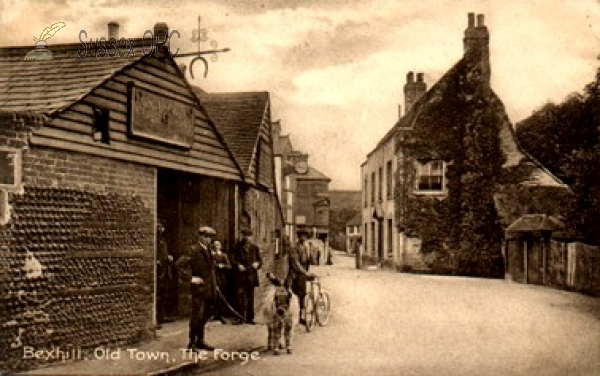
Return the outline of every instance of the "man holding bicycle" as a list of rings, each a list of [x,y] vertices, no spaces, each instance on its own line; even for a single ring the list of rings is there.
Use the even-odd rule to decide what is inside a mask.
[[[308,271],[310,266],[310,252],[306,242],[309,233],[307,229],[300,228],[297,232],[298,242],[289,252],[289,272],[286,281],[286,285],[292,289],[293,293],[297,295],[300,303],[301,315],[303,318],[304,308],[304,297],[306,296],[307,290],[306,285],[308,281],[313,279],[315,275]],[[304,325],[304,321],[301,317],[300,321]]]

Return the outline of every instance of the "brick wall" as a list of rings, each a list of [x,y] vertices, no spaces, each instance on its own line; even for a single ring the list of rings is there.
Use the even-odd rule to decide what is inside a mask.
[[[100,193],[114,193],[131,196],[135,195],[140,196],[147,207],[155,208],[155,169],[141,165],[94,156],[69,152],[47,148],[32,147],[31,150],[26,151],[23,156],[23,180],[26,185],[45,186],[80,189]]]
[[[27,145],[27,134],[24,130],[19,130],[15,127],[6,126],[8,127],[0,130],[0,145],[9,147],[22,148]]]
[[[14,370],[34,368],[41,364],[22,358],[23,346],[33,346],[37,351],[51,347],[91,349],[99,345],[118,346],[135,342],[148,337],[152,325],[154,264],[155,170],[150,167],[93,156],[27,145],[27,132],[9,125],[0,129],[0,145],[22,148],[22,190],[9,193],[11,216],[9,222],[0,228],[0,318],[0,370]]]
[[[256,189],[252,188],[246,191],[244,198],[246,211],[251,215],[251,227],[254,234],[254,239],[260,249],[263,262],[262,268],[259,274],[260,285],[255,294],[255,307],[259,309],[269,283],[268,279],[264,276],[268,272],[273,272],[281,278],[284,278],[287,274],[287,259],[281,249],[278,255],[275,255],[275,244],[276,240],[273,233],[277,228],[277,224],[276,215],[279,215],[276,203],[276,195]]]

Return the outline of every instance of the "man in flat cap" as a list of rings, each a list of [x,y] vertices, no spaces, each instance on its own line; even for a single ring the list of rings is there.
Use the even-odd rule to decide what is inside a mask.
[[[198,231],[198,242],[189,248],[189,261],[191,272],[190,290],[192,301],[191,314],[189,332],[189,341],[188,348],[194,350],[214,350],[214,348],[205,342],[205,326],[210,317],[214,301],[216,297],[216,283],[213,257],[209,248],[212,241],[216,234],[215,230],[207,226],[201,226]]]
[[[252,231],[248,228],[241,229],[242,237],[236,244],[234,248],[232,263],[236,278],[237,301],[236,305],[239,313],[244,316],[245,323],[254,324],[254,289],[259,286],[258,270],[262,265],[262,260],[259,248],[253,241],[252,236]]]
[[[304,311],[304,298],[307,293],[307,282],[315,276],[308,271],[311,263],[310,256],[310,251],[306,243],[309,233],[307,229],[299,228],[297,231],[298,242],[295,246],[291,248],[288,258],[289,262],[289,270],[286,285],[291,287],[292,291],[298,296],[301,312],[301,323],[304,323],[303,315]]]

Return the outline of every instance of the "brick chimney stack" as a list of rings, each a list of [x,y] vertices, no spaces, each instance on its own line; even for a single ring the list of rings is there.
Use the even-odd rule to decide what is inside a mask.
[[[115,22],[109,22],[108,25],[108,39],[110,39],[112,37],[114,37],[118,42],[119,38],[119,23]]]
[[[481,52],[488,52],[489,48],[489,33],[487,28],[484,23],[484,14],[477,14],[477,24],[475,25],[475,13],[468,13],[468,26],[464,33],[464,50],[465,54]]]
[[[169,33],[169,29],[166,23],[162,22],[159,22],[154,25],[154,32],[153,36],[156,42],[157,41],[160,46],[161,45],[165,44],[167,41]]]
[[[278,121],[274,121],[270,124],[272,125],[272,130],[274,137],[279,137],[281,133],[281,120],[276,120]]]
[[[489,33],[485,23],[483,14],[478,14],[475,19],[475,13],[468,13],[468,27],[465,29],[463,42],[464,46],[464,58],[476,62],[482,63],[482,74],[489,83],[490,77],[489,50]]]
[[[423,73],[417,73],[417,78],[415,82],[414,75],[412,71],[407,73],[406,84],[404,85],[405,113],[407,113],[414,104],[416,102],[424,95],[427,90],[427,87],[424,81],[424,77]]]

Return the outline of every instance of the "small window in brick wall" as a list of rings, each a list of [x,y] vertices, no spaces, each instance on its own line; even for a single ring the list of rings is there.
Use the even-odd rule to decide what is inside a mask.
[[[93,108],[93,122],[92,127],[93,137],[94,141],[99,142],[106,144],[110,144],[110,130],[109,126],[110,112],[108,109],[98,108]]]
[[[0,148],[0,189],[7,188],[13,190],[19,188],[20,184],[21,168],[21,151],[18,149],[4,148]]]
[[[10,208],[8,200],[9,192],[18,192],[21,188],[21,177],[22,173],[21,154],[21,149],[6,148],[0,147],[0,224],[6,224],[10,218]]]

